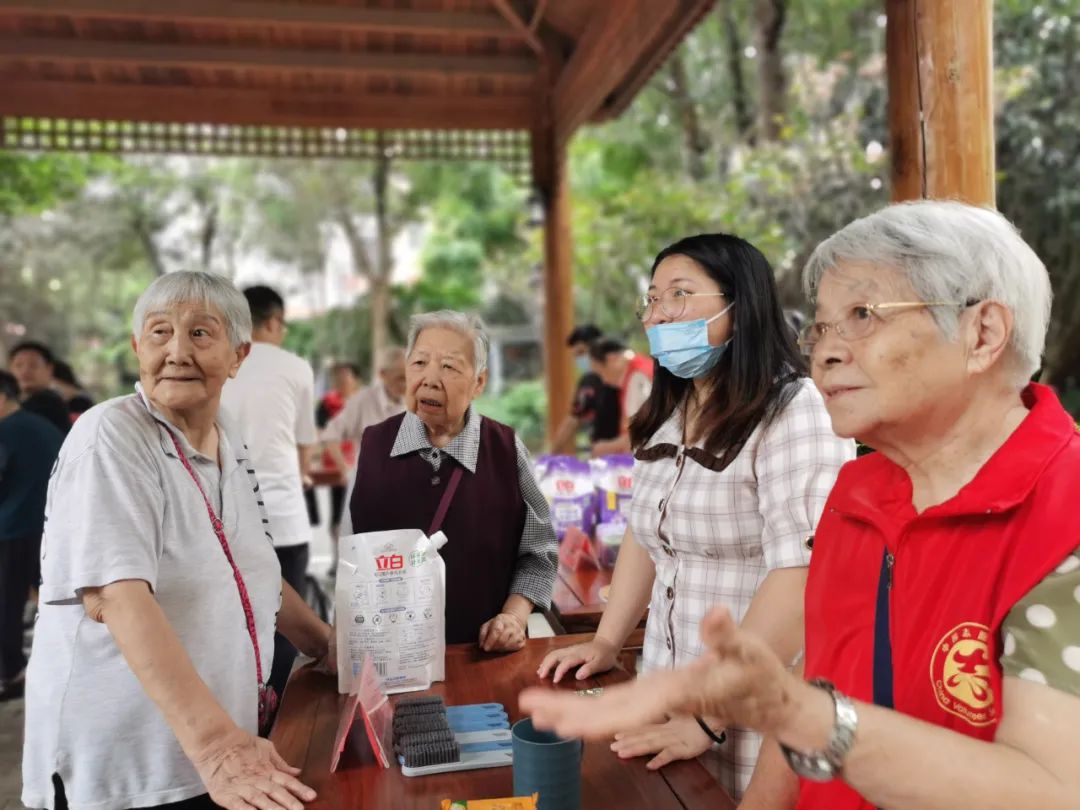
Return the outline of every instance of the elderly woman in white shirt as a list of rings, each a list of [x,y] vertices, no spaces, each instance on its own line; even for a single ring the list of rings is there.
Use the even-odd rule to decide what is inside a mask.
[[[132,345],[138,357],[140,382],[135,393],[100,404],[81,417],[63,446],[49,486],[43,552],[40,614],[27,676],[23,804],[33,808],[223,807],[300,810],[314,796],[259,732],[272,715],[275,698],[267,687],[275,627],[308,656],[328,657],[330,630],[282,580],[255,475],[239,433],[218,414],[222,385],[236,374],[250,347],[251,322],[247,301],[227,280],[210,274],[183,272],[160,277],[143,294],[135,306]]]
[[[661,251],[654,263],[650,286],[638,308],[657,367],[649,399],[630,425],[636,460],[630,520],[614,572],[609,601],[593,640],[548,654],[538,672],[557,681],[576,668],[579,680],[612,667],[620,648],[649,607],[643,658],[645,671],[668,670],[696,659],[703,651],[697,625],[713,604],[726,603],[740,622],[763,636],[782,659],[792,663],[802,648],[802,601],[809,555],[809,539],[842,464],[854,457],[854,444],[834,435],[820,394],[806,376],[805,365],[780,309],[773,273],[765,257],[750,244],[732,235],[690,236]],[[612,746],[623,757],[651,754],[650,769],[711,752],[701,760],[733,796],[743,796],[754,769],[761,738],[738,728],[723,729],[709,718],[674,717],[661,725],[623,729]]]

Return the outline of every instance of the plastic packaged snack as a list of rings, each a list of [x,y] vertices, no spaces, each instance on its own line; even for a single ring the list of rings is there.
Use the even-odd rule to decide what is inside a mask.
[[[634,457],[628,454],[617,454],[595,459],[591,462],[591,471],[599,502],[598,523],[610,522],[617,516],[624,520],[628,520],[632,492]]]
[[[468,800],[455,800],[443,799],[441,803],[441,810],[537,810],[538,795],[534,794],[530,797],[521,797],[498,799]]]
[[[557,538],[561,541],[570,527],[576,528],[590,536],[595,523],[593,481],[589,463],[570,456],[547,456],[538,461],[536,468],[537,481],[551,508],[551,515]]]
[[[369,656],[387,694],[425,689],[445,678],[445,564],[438,551],[448,539],[440,532],[429,538],[422,531],[412,529],[349,535],[341,538],[335,597],[339,693],[348,693],[365,660]]]

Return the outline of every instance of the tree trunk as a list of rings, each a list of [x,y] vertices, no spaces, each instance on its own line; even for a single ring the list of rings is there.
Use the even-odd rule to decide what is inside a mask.
[[[702,128],[697,106],[691,95],[684,62],[680,51],[676,50],[670,58],[669,68],[672,85],[671,95],[682,129],[685,149],[687,172],[693,180],[702,180],[706,176],[705,159],[709,146],[709,142]]]
[[[736,129],[740,139],[752,145],[755,141],[754,122],[747,94],[745,79],[742,68],[743,49],[737,22],[730,3],[725,3],[721,8],[722,20],[725,32],[727,45],[727,62],[730,79]]]
[[[378,364],[383,348],[387,345],[391,302],[390,287],[392,272],[392,229],[389,221],[388,204],[388,190],[391,161],[383,142],[383,134],[379,131],[377,143],[378,148],[373,170],[372,181],[376,226],[376,261],[371,283],[372,363],[374,368]]]
[[[145,219],[143,212],[134,210],[132,220],[132,226],[156,275],[163,276],[166,272],[154,235]]]
[[[786,16],[786,0],[755,0],[754,12],[755,26],[755,41],[758,63],[759,132],[765,140],[776,141],[780,139],[786,111],[786,84],[780,44]]]
[[[200,244],[202,268],[206,271],[210,271],[214,243],[217,235],[219,210],[216,202],[210,202],[204,210],[203,224],[200,234]]]

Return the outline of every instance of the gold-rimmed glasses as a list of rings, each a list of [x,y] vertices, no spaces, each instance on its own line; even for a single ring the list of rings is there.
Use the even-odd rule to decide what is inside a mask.
[[[847,341],[858,340],[869,336],[884,319],[880,312],[884,311],[945,306],[963,308],[969,306],[977,302],[918,301],[920,302],[894,302],[874,304],[869,303],[853,305],[844,317],[831,322],[816,322],[806,325],[800,332],[798,342],[804,355],[811,355],[818,342],[831,330],[838,336]]]
[[[708,293],[693,292],[677,287],[671,287],[664,291],[658,296],[647,293],[639,297],[636,312],[638,320],[645,321],[652,317],[654,306],[659,306],[660,311],[670,319],[676,320],[683,315],[688,300],[692,297],[727,297],[724,292]]]

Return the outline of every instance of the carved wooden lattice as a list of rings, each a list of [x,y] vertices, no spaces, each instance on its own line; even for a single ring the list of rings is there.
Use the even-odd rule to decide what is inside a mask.
[[[261,126],[29,118],[0,116],[0,148],[12,150],[129,153],[160,153],[224,156],[311,158],[372,159],[382,150],[398,159],[462,161],[481,160],[494,161],[516,176],[527,177],[530,169],[530,136],[527,131],[505,130],[366,130],[335,128]]]

